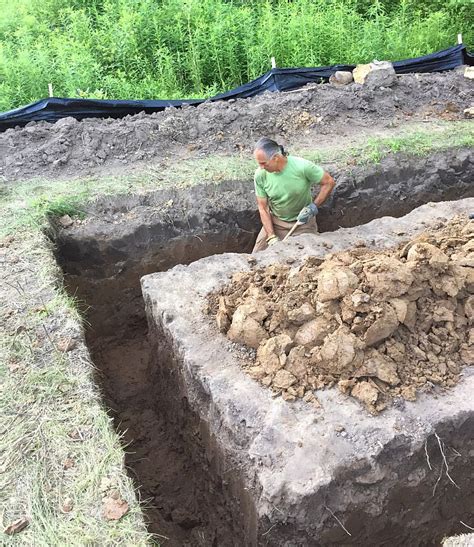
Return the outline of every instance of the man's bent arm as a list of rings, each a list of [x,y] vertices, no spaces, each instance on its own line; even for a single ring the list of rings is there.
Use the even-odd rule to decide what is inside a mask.
[[[320,190],[314,201],[314,202],[318,207],[324,203],[329,196],[333,190],[335,186],[335,181],[332,176],[328,172],[324,172],[323,176],[320,182]]]
[[[274,230],[273,223],[271,215],[268,204],[268,199],[266,198],[257,197],[257,204],[262,224],[268,238],[274,234]]]

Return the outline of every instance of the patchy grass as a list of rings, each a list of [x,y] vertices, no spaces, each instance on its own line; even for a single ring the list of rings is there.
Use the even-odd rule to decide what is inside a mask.
[[[474,124],[470,121],[448,122],[436,121],[438,122],[412,126],[396,135],[388,137],[374,137],[364,138],[364,143],[347,148],[336,147],[320,150],[299,150],[298,154],[317,163],[326,164],[334,164],[343,170],[346,165],[361,165],[378,164],[387,156],[398,153],[421,156],[425,156],[440,150],[459,147],[474,147]]]
[[[396,137],[380,138],[369,138],[364,145],[348,151],[347,163],[359,165],[379,163],[384,158],[391,154],[401,153],[410,155],[425,156],[436,151],[449,148],[474,146],[474,135],[472,122],[463,121],[449,124],[429,125],[426,130],[411,131]]]
[[[2,533],[1,545],[147,545],[150,541],[132,483],[125,473],[123,462],[123,449],[102,404],[93,380],[93,364],[88,360],[75,301],[66,295],[61,286],[59,271],[56,266],[48,242],[38,229],[25,226],[12,236],[2,240],[0,250],[5,272],[1,292],[0,320],[4,331],[0,344],[0,374],[2,385],[0,400],[1,423],[0,432],[1,471],[0,478],[1,530],[19,519],[26,519],[28,526],[13,536]],[[108,521],[102,516],[103,498],[107,496],[115,496],[128,502],[129,512],[118,521]]]

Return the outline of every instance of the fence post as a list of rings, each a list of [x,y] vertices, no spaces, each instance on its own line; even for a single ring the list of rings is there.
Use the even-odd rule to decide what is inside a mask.
[[[458,44],[462,44],[463,42],[462,35],[460,32],[457,36],[457,40]]]
[[[277,66],[276,67],[276,62],[275,57],[271,57],[271,63],[272,69],[276,68]]]
[[[53,97],[53,88],[52,83],[49,83],[48,86],[49,97]]]

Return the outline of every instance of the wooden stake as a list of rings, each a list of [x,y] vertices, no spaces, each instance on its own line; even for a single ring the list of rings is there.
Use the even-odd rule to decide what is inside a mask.
[[[53,88],[52,83],[49,83],[48,86],[49,97],[53,97]]]
[[[271,57],[271,61],[272,69],[276,68],[277,67],[275,57]]]

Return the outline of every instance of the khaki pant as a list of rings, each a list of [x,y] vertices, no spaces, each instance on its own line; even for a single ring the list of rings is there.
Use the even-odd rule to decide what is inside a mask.
[[[287,222],[277,218],[272,215],[272,219],[275,233],[282,241],[294,225],[294,222]],[[312,217],[307,223],[297,227],[291,236],[306,233],[314,234],[318,233],[318,229],[315,217]],[[258,252],[267,248],[268,246],[266,241],[267,235],[263,227],[262,228],[257,237],[255,245],[252,252]]]

